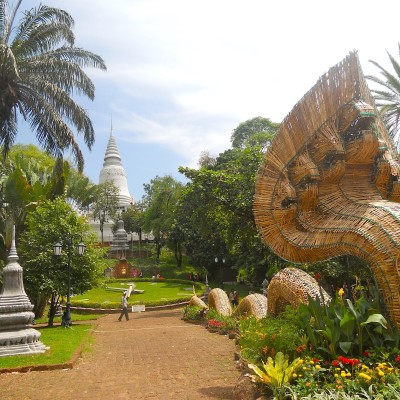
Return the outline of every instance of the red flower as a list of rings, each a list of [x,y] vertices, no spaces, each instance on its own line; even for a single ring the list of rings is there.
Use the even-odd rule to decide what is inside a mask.
[[[396,357],[395,360],[395,361],[400,363],[400,355]]]
[[[338,360],[341,362],[346,365],[357,365],[358,363],[358,359],[349,359],[345,357],[341,356],[340,357],[339,355]]]
[[[315,275],[315,279],[318,280],[322,279],[321,278],[321,274],[320,273],[316,273]]]
[[[332,365],[336,367],[339,366],[339,362],[337,360],[333,360],[332,363]]]
[[[316,358],[313,359],[314,363],[319,363],[319,360]]]
[[[368,351],[364,351],[363,355],[366,357],[370,356],[369,355],[369,352]]]

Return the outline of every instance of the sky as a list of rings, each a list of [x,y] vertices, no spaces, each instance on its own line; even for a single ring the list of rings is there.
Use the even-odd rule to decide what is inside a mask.
[[[85,158],[85,173],[94,183],[98,181],[112,124],[113,132],[127,176],[129,190],[137,202],[144,194],[143,184],[147,184],[157,176],[171,175],[184,183],[186,178],[178,172],[179,166],[197,168],[200,155],[204,150],[215,156],[231,147],[230,139],[233,130],[241,123],[258,116],[269,118],[274,122],[281,122],[294,106],[328,69],[342,60],[349,52],[357,49],[364,75],[379,75],[379,70],[368,61],[373,60],[390,69],[387,52],[398,58],[400,37],[400,2],[391,0],[370,1],[348,0],[325,1],[303,0],[268,1],[264,0],[112,0],[42,0],[43,4],[63,9],[71,14],[75,21],[76,46],[100,55],[107,65],[107,72],[91,69],[86,71],[96,86],[95,100],[77,99],[87,110],[94,125],[96,140],[91,152],[80,139]],[[26,10],[39,5],[40,1],[22,0],[21,9]],[[33,134],[26,133],[23,139],[35,143]]]

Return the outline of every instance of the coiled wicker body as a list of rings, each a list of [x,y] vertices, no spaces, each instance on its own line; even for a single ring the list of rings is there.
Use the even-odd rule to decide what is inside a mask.
[[[236,315],[246,314],[247,316],[252,315],[259,319],[267,317],[267,299],[264,295],[260,294],[250,294],[243,299],[239,304],[234,313]]]
[[[192,296],[189,302],[189,306],[195,306],[203,308],[208,308],[206,304],[202,299],[195,295],[196,296]]]
[[[308,304],[308,296],[314,299],[319,297],[322,303],[328,303],[331,299],[330,295],[321,287],[315,279],[305,272],[296,268],[285,268],[277,273],[272,279],[268,287],[268,315],[276,315],[285,310],[286,305],[290,305],[295,308],[301,303]]]
[[[209,308],[213,308],[220,314],[224,316],[229,316],[232,314],[232,310],[230,302],[228,296],[225,291],[219,288],[215,288],[210,291],[208,298],[208,304]]]

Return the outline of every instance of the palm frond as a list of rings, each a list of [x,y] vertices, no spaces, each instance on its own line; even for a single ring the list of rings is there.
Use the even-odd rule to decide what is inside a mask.
[[[40,145],[50,154],[56,157],[62,157],[65,151],[70,150],[79,170],[83,169],[83,156],[75,138],[73,128],[79,134],[83,134],[84,142],[90,149],[94,142],[94,130],[87,112],[74,101],[72,96],[76,94],[86,96],[93,101],[95,88],[93,83],[83,69],[90,67],[106,70],[104,60],[99,56],[83,49],[74,47],[75,38],[73,32],[74,20],[66,11],[42,5],[25,12],[18,26],[13,28],[14,20],[22,0],[18,0],[16,5],[10,14],[8,0],[1,0],[0,5],[0,141],[5,156],[15,141],[17,133],[17,116],[20,112],[35,133]],[[8,43],[12,29],[14,33],[11,45]]]
[[[74,21],[71,15],[65,11],[60,9],[49,7],[45,5],[41,5],[37,8],[34,8],[24,13],[24,18],[19,26],[13,41],[15,43],[28,41],[37,32],[41,32],[44,26],[60,26],[62,32],[66,29],[70,31],[71,33],[64,38],[69,41],[70,46],[74,46],[74,37],[71,30],[74,25]]]

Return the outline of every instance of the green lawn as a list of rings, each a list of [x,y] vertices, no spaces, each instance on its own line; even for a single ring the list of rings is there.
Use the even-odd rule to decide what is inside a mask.
[[[89,324],[85,325],[74,325],[70,328],[67,329],[62,327],[50,328],[42,328],[38,330],[41,332],[41,342],[50,347],[51,348],[44,353],[35,355],[23,355],[0,357],[0,368],[12,368],[36,365],[44,365],[61,364],[70,361],[75,352],[86,338],[90,335],[93,325]]]
[[[95,320],[100,317],[104,315],[105,314],[78,314],[74,312],[71,312],[71,319],[73,322],[80,321],[88,321]],[[35,323],[38,324],[48,323],[48,308],[47,308],[42,318],[35,319]],[[62,317],[57,315],[54,319],[54,323],[56,324],[61,323]]]
[[[176,301],[189,300],[193,295],[193,285],[190,283],[183,283],[163,281],[157,281],[153,282],[135,282],[136,289],[144,290],[144,293],[132,293],[129,299],[129,304],[147,304],[145,305],[169,303]],[[128,288],[128,282],[118,282],[108,283],[106,285],[109,289],[102,287],[95,288],[81,295],[73,296],[71,300],[71,305],[86,305],[97,304],[104,308],[115,306],[119,306],[123,290]],[[197,295],[203,295],[204,289],[200,290],[196,290]]]

